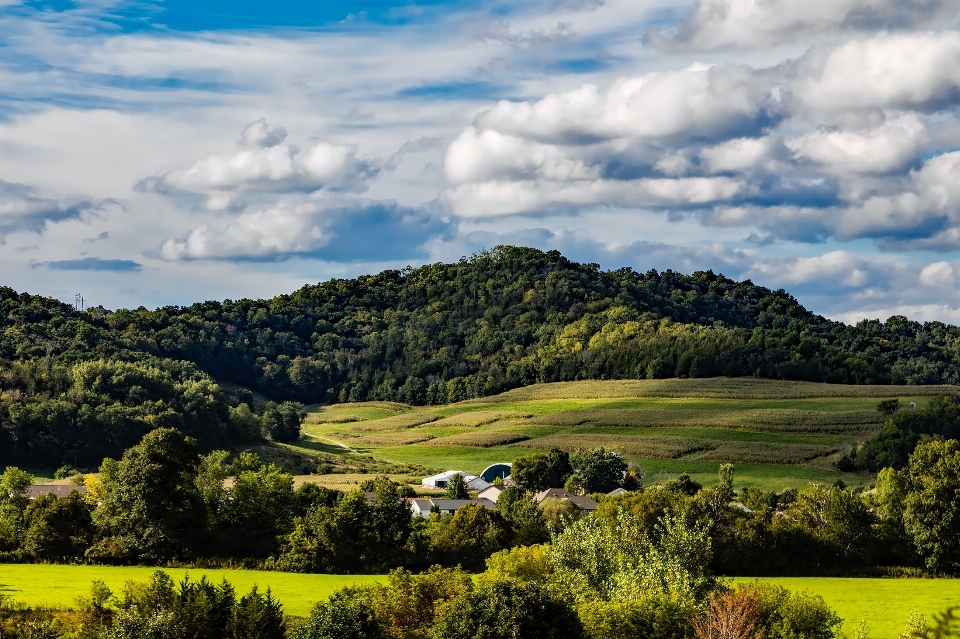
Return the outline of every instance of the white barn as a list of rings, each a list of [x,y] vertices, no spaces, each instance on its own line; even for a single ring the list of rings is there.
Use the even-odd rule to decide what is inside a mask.
[[[445,490],[449,485],[450,479],[455,475],[459,474],[463,476],[468,490],[483,490],[490,486],[490,483],[478,477],[462,471],[456,470],[450,470],[431,477],[424,478],[421,485],[426,488],[439,489]]]

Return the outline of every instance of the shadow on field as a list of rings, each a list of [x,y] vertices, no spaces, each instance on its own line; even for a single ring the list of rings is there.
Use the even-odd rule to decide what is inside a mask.
[[[335,444],[331,442],[314,438],[314,436],[308,436],[311,438],[302,438],[291,444],[299,448],[303,448],[322,453],[336,455],[340,455],[353,453],[353,450]]]

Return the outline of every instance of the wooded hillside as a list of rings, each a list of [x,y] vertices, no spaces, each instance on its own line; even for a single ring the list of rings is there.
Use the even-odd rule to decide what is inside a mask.
[[[77,451],[78,439],[110,429],[122,434],[138,423],[132,441],[154,426],[184,424],[200,441],[230,439],[228,407],[246,401],[241,395],[225,395],[211,378],[257,389],[276,401],[320,402],[392,400],[415,404],[452,402],[539,382],[585,379],[748,376],[844,383],[960,383],[959,328],[938,323],[919,324],[900,317],[848,326],[810,313],[784,290],[775,291],[711,273],[601,271],[597,265],[572,263],[558,252],[502,246],[453,263],[385,271],[377,275],[327,281],[267,300],[209,301],[183,307],[74,311],[68,304],[4,288],[0,289],[0,420],[0,455],[58,458]]]

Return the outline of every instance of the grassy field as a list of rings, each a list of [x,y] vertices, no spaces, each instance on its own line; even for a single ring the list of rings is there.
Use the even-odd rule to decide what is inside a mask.
[[[368,459],[387,463],[412,464],[443,470],[455,468],[477,473],[491,463],[509,461],[519,456],[556,447],[569,451],[601,445],[620,451],[643,468],[651,481],[686,472],[700,482],[713,483],[720,463],[735,463],[737,487],[753,486],[769,490],[802,487],[813,481],[832,483],[840,478],[849,485],[869,484],[870,477],[838,473],[831,464],[845,452],[876,432],[884,417],[875,409],[880,399],[894,398],[924,406],[933,395],[957,392],[953,386],[852,386],[764,380],[718,378],[714,379],[590,381],[534,385],[493,396],[437,407],[412,407],[387,401],[312,407],[304,427],[305,437],[293,446],[301,450],[346,455],[345,461]],[[334,474],[321,480],[331,486]]]
[[[960,580],[928,579],[869,579],[847,578],[768,578],[761,581],[778,584],[792,591],[807,591],[820,595],[844,620],[843,630],[850,636],[856,630],[861,620],[866,622],[870,630],[868,636],[872,639],[896,639],[903,630],[911,611],[916,611],[926,616],[928,622],[932,621],[934,614],[945,611],[946,607],[960,605]],[[748,582],[752,580],[743,579],[738,581]]]
[[[75,597],[88,595],[91,580],[102,579],[115,594],[121,594],[126,581],[146,581],[156,569],[141,567],[121,567],[1,564],[0,569],[0,593],[31,605],[65,608],[73,607]],[[218,583],[225,577],[235,588],[238,596],[247,593],[255,584],[262,593],[269,587],[273,595],[280,600],[286,613],[295,616],[307,616],[314,602],[326,599],[334,590],[349,585],[386,581],[386,576],[368,575],[326,575],[237,570],[164,569],[173,579],[180,581],[187,573],[193,581],[204,575]]]
[[[844,630],[850,635],[862,619],[869,623],[871,639],[896,639],[911,611],[917,611],[931,619],[933,614],[960,603],[960,580],[911,579],[797,578],[770,578],[763,581],[779,584],[793,591],[808,591],[822,596],[845,621]],[[123,585],[127,580],[142,581],[148,579],[155,568],[34,565],[0,564],[0,593],[29,604],[56,607],[72,607],[76,597],[88,593],[91,580],[102,579],[116,593],[122,592]],[[240,595],[256,585],[263,591],[268,587],[283,604],[286,613],[297,616],[307,616],[313,603],[326,598],[336,589],[347,585],[386,581],[386,576],[369,576],[313,575],[257,571],[164,569],[177,581],[187,574],[194,580],[203,575],[218,582],[224,578],[233,584]],[[754,580],[741,579],[737,582],[748,582]]]

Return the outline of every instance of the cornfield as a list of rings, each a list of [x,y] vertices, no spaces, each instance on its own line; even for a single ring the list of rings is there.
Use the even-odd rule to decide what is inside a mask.
[[[462,403],[494,403],[554,399],[597,399],[602,398],[651,397],[737,399],[798,399],[832,397],[889,398],[903,396],[931,396],[957,393],[958,387],[945,385],[911,386],[879,385],[844,385],[807,382],[770,380],[751,378],[708,378],[703,379],[623,380],[612,381],[600,380],[538,384],[512,390],[496,396],[473,399]]]

